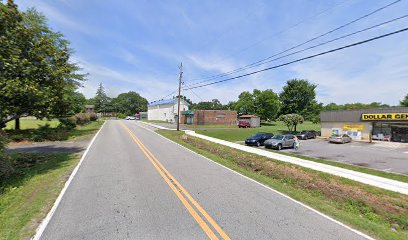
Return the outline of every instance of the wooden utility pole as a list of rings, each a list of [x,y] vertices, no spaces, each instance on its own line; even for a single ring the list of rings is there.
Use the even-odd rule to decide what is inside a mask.
[[[178,97],[178,103],[177,120],[177,131],[179,131],[180,117],[180,101],[181,95],[180,97],[181,92],[182,78],[182,73],[183,75],[182,68],[182,63],[181,63],[179,68],[180,70],[179,76],[179,80]]]

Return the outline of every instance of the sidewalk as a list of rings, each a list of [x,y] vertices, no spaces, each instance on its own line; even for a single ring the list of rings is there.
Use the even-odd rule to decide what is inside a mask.
[[[408,195],[408,183],[398,181],[363,173],[324,164],[284,155],[264,150],[246,146],[231,142],[195,133],[194,131],[190,130],[183,130],[188,135],[196,137],[219,144],[250,153],[256,154],[262,156],[277,160],[294,164],[311,169],[331,174],[349,179],[373,186],[381,188],[388,190],[397,192]],[[143,123],[160,129],[164,129],[171,130],[164,127],[149,123]]]

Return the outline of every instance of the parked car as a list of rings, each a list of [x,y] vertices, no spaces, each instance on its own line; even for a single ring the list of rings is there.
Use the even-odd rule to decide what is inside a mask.
[[[264,142],[269,139],[273,137],[273,134],[271,133],[257,133],[253,135],[245,140],[245,145],[254,146],[258,146],[264,145]]]
[[[291,134],[287,134],[283,135],[276,135],[264,142],[265,149],[266,148],[270,148],[280,150],[283,148],[294,148],[295,144],[295,136]]]
[[[124,119],[129,120],[136,120],[136,117],[132,116],[128,116]]]
[[[341,134],[334,134],[336,135],[332,135],[329,139],[329,142],[334,143],[342,143],[342,144],[346,143],[351,142],[352,138],[349,135],[345,134],[339,135]]]
[[[249,128],[250,127],[250,123],[251,122],[247,121],[240,120],[238,123],[238,127],[241,128]]]
[[[308,131],[310,130],[306,130],[304,131],[303,131],[296,135],[299,139],[304,140],[317,138],[316,137],[317,134],[316,131],[312,130]]]

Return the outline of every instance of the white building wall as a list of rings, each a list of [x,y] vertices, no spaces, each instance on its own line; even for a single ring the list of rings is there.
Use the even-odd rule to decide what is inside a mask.
[[[165,104],[150,106],[148,106],[148,120],[157,120],[171,122],[175,122],[175,117],[177,114],[177,102],[173,103],[175,104]],[[180,105],[180,111],[184,111],[189,109],[189,107],[187,103],[181,100]]]

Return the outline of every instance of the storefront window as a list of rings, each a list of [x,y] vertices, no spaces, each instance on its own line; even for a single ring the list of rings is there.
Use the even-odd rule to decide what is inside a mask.
[[[399,142],[408,142],[408,125],[400,123],[375,123],[373,129],[372,135],[374,140],[385,140]]]

